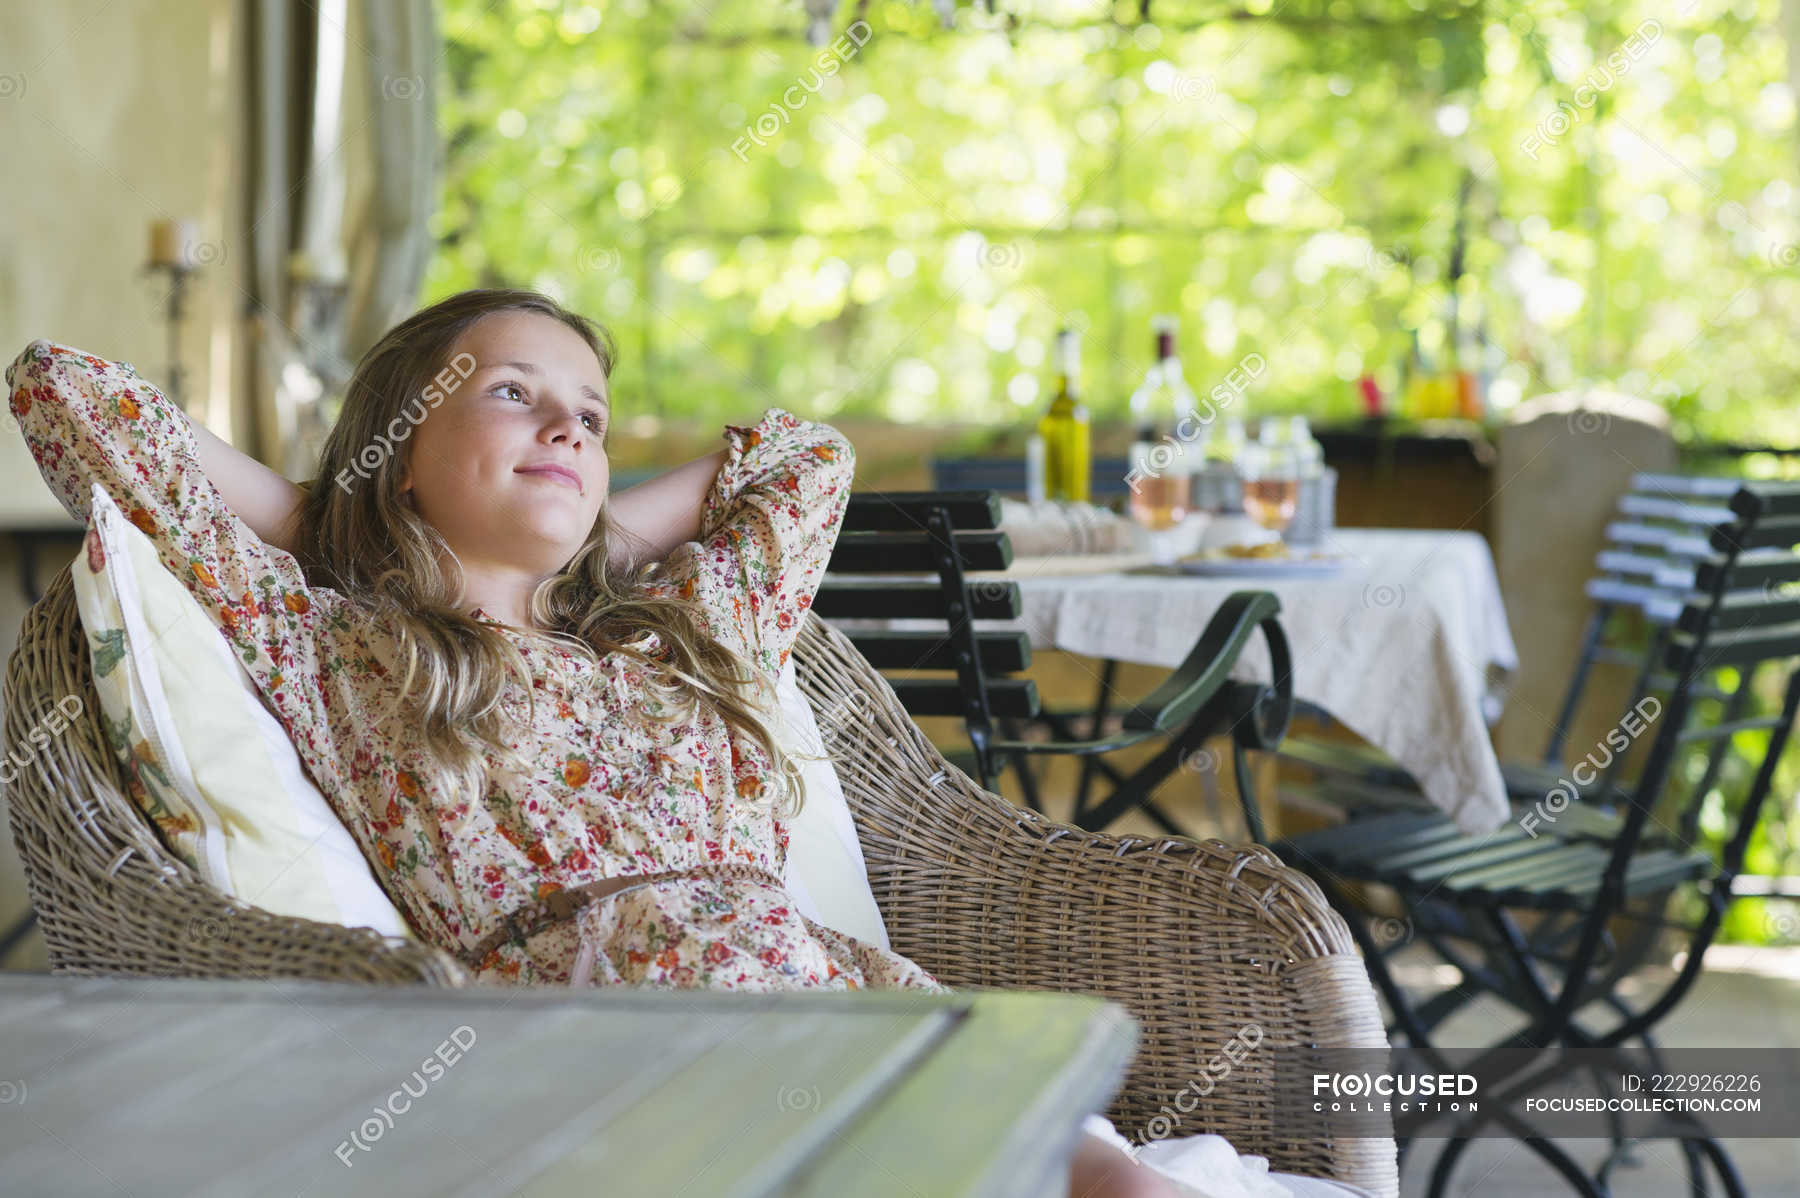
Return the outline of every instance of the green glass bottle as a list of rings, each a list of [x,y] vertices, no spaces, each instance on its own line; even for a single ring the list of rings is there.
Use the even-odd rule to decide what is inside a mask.
[[[1079,332],[1066,326],[1057,334],[1057,356],[1059,367],[1058,391],[1047,412],[1039,421],[1038,432],[1044,442],[1046,491],[1048,499],[1085,502],[1090,500],[1091,442],[1088,408],[1080,399]]]

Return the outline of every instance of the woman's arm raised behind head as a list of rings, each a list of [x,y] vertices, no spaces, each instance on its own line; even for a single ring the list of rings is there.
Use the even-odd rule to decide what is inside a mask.
[[[700,568],[696,582],[701,601],[753,652],[758,664],[773,676],[780,672],[821,581],[844,518],[855,466],[855,448],[838,430],[820,422],[804,420],[779,407],[769,407],[753,426],[727,425],[724,433],[729,443],[725,462],[704,498],[700,514]]]
[[[189,416],[203,473],[214,483],[232,511],[245,522],[264,543],[292,554],[297,521],[304,496],[302,488],[279,473],[228,444]]]
[[[609,561],[616,566],[633,561],[661,560],[680,545],[700,537],[702,506],[729,453],[723,449],[682,464],[676,468],[609,496],[607,503],[614,526],[625,534],[608,547]]]

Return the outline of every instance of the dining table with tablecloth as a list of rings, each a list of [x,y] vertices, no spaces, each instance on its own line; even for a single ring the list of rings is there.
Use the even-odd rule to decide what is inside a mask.
[[[1338,561],[1328,573],[1283,573],[1251,560],[1237,573],[1191,575],[1142,551],[1024,554],[1006,569],[969,572],[969,582],[1003,578],[1018,583],[1023,607],[1018,620],[981,621],[983,631],[1024,630],[1034,648],[1168,668],[1181,664],[1224,599],[1238,590],[1269,591],[1281,601],[1280,621],[1291,646],[1294,696],[1319,708],[1395,760],[1417,779],[1425,797],[1471,835],[1492,831],[1508,819],[1507,794],[1488,726],[1499,716],[1507,682],[1519,664],[1487,541],[1472,531],[1342,528],[1305,553]],[[1268,678],[1271,666],[1260,636],[1245,651],[1236,670],[1245,677]],[[941,619],[832,622],[900,630],[942,627]]]

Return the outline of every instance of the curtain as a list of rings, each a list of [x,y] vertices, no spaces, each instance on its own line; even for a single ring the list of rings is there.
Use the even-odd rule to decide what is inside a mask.
[[[432,0],[249,0],[248,39],[248,227],[241,242],[249,247],[247,316],[252,400],[248,451],[296,481],[311,478],[329,422],[328,409],[341,393],[355,362],[388,328],[414,310],[431,248],[429,221],[436,199],[438,152],[435,115],[438,38]]]

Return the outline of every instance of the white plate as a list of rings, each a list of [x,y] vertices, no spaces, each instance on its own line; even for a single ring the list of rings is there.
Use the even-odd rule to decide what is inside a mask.
[[[1328,576],[1342,571],[1352,560],[1346,557],[1323,557],[1319,558],[1231,558],[1211,560],[1179,561],[1172,564],[1184,574],[1209,577],[1233,576],[1238,577],[1311,577]]]

